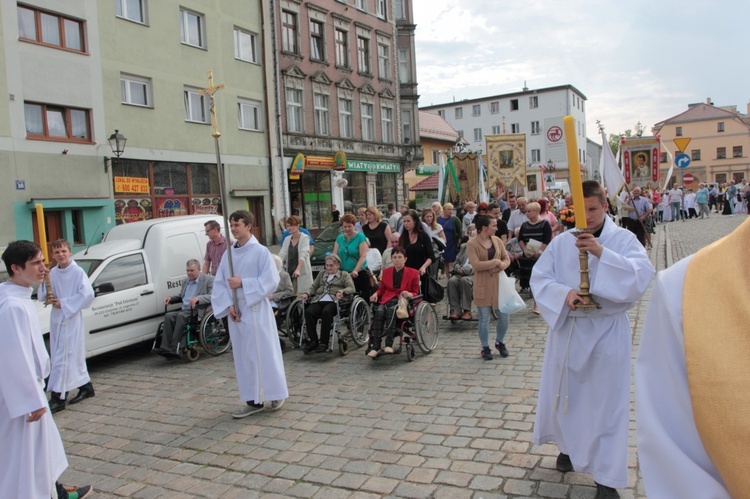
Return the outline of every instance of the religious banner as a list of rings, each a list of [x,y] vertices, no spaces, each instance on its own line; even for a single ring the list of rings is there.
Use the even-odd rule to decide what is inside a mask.
[[[477,201],[479,194],[479,161],[478,154],[474,153],[459,153],[453,156],[453,162],[457,176],[460,189],[460,196],[455,191],[449,181],[448,185],[451,199],[460,199],[462,203],[468,200]]]
[[[627,184],[632,187],[636,186],[654,188],[658,186],[659,176],[660,148],[660,141],[658,137],[622,137],[620,149],[620,167]]]
[[[526,134],[498,134],[500,135],[485,135],[487,151],[487,166],[490,185],[495,185],[499,182],[507,187],[516,182],[523,186],[526,186]]]

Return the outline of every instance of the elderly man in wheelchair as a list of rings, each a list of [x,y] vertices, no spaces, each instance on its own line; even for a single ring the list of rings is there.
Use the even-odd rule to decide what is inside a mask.
[[[319,272],[309,291],[299,295],[302,301],[310,301],[304,309],[305,329],[307,340],[303,346],[304,354],[317,353],[323,353],[328,351],[332,326],[338,311],[337,303],[345,297],[354,295],[356,291],[353,280],[348,272],[340,270],[341,259],[335,254],[328,254],[325,259],[325,268],[324,272]],[[321,321],[320,342],[316,330],[316,325],[319,319]]]
[[[391,259],[393,266],[383,269],[380,284],[376,292],[371,295],[370,300],[373,304],[374,312],[370,332],[371,339],[369,352],[366,354],[371,358],[375,359],[382,353],[393,354],[394,330],[395,312],[400,298],[408,299],[419,294],[420,275],[417,270],[405,266],[406,260],[405,250],[400,247],[394,247],[391,253]],[[381,352],[382,336],[385,324],[387,323],[385,347]]]

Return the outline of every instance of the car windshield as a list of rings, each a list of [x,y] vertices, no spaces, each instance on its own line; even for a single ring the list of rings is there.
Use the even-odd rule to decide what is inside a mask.
[[[75,261],[77,265],[83,269],[89,278],[95,270],[96,270],[103,260],[83,259],[76,259]]]
[[[334,242],[337,236],[342,233],[341,224],[338,223],[327,226],[315,239],[315,243],[322,242]]]

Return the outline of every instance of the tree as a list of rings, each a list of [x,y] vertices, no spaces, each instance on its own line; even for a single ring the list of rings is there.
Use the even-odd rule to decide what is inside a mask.
[[[608,138],[608,142],[614,154],[616,154],[619,147],[620,143],[622,137],[632,137],[632,132],[629,128],[620,134],[609,134]]]

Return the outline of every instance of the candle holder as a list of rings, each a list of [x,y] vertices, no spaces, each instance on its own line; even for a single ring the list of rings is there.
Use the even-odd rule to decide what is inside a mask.
[[[590,287],[588,261],[588,251],[581,251],[579,254],[579,262],[581,278],[579,288],[579,296],[581,297],[581,301],[575,304],[576,309],[583,309],[586,313],[590,308],[599,309],[602,307],[593,299],[593,295],[589,291]],[[577,229],[575,233],[593,233],[593,231],[586,229]]]

